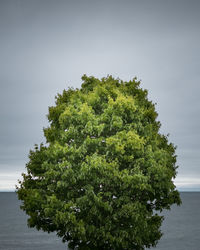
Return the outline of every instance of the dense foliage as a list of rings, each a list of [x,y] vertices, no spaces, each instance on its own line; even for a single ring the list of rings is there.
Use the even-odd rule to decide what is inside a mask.
[[[18,196],[22,203],[21,207],[29,216],[28,225],[49,232],[56,231],[58,236],[62,237],[63,241],[68,241],[70,249],[104,249],[108,250],[115,249],[142,249],[156,245],[162,234],[160,228],[163,218],[158,212],[169,208],[173,203],[180,204],[180,198],[173,181],[176,175],[176,158],[174,145],[168,142],[168,137],[159,133],[160,122],[156,120],[157,116],[154,104],[147,99],[147,91],[140,88],[140,82],[135,79],[127,83],[109,76],[100,80],[93,77],[88,77],[84,75],[81,89],[68,89],[57,95],[55,106],[49,108],[48,118],[50,126],[44,129],[46,144],[37,145],[30,151],[26,174],[24,174],[17,190]]]

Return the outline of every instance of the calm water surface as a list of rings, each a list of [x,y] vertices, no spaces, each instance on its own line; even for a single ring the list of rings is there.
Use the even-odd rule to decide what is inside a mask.
[[[26,223],[27,218],[23,211],[19,209],[20,204],[15,193],[0,193],[0,250],[36,250],[34,249],[43,250],[68,250],[67,245],[62,243],[60,239],[54,234],[50,234],[28,228]],[[162,228],[164,235],[158,244],[157,247],[152,249],[161,250],[196,250],[200,249],[199,240],[200,242],[200,192],[193,193],[189,192],[187,193],[181,193],[181,196],[183,204],[179,207],[173,206],[171,210],[164,213],[165,219]]]

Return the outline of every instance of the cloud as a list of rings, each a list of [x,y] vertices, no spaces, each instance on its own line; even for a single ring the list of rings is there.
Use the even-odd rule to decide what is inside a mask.
[[[9,191],[12,192],[16,190],[16,185],[18,185],[18,180],[23,178],[21,178],[21,173],[17,172],[13,172],[11,173],[6,173],[0,174],[0,190],[1,192],[5,191]]]
[[[200,191],[200,175],[199,177],[193,176],[189,176],[191,177],[177,177],[174,183],[175,183],[176,186],[178,190],[183,191]]]
[[[98,77],[102,77],[111,74],[124,80],[128,80],[136,76],[143,81],[141,86],[149,90],[149,97],[152,101],[157,103],[157,109],[162,126],[160,131],[165,134],[170,133],[170,140],[178,147],[177,152],[180,177],[189,174],[193,176],[200,174],[199,163],[200,135],[199,131],[200,123],[199,113],[200,109],[199,63],[200,51],[199,47],[200,39],[199,26],[200,18],[199,14],[200,2],[196,0],[188,1],[184,0],[166,1],[124,1],[120,0],[98,1],[89,0],[83,1],[47,1],[32,1],[19,0],[15,1],[0,1],[0,24],[1,40],[0,51],[1,55],[0,62],[0,155],[0,173],[10,170],[20,172],[24,171],[28,153],[34,144],[44,141],[43,130],[48,124],[46,117],[48,106],[54,105],[54,96],[69,86],[80,87],[81,83],[81,77],[84,73]],[[6,187],[6,176],[2,185]],[[12,181],[8,178],[9,188]]]

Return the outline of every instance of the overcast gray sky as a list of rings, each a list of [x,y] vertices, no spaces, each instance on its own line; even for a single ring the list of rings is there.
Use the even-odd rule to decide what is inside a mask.
[[[170,133],[170,141],[177,145],[178,165],[178,176],[175,182],[180,190],[200,190],[200,100],[199,96],[200,88],[200,1],[196,0],[100,0],[0,0],[0,190],[13,190],[21,173],[25,171],[25,164],[28,160],[28,152],[35,144],[44,141],[43,134],[43,128],[48,124],[46,116],[48,111],[48,106],[54,105],[55,95],[70,86],[80,87],[82,74],[92,75],[100,78],[110,74],[123,80],[129,80],[136,76],[142,80],[142,87],[148,89],[150,99],[157,103],[157,109],[162,126],[162,133]]]

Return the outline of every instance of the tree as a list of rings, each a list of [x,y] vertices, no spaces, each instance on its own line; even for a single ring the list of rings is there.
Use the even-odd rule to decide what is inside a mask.
[[[127,83],[109,76],[100,80],[94,77],[88,77],[84,74],[81,88],[64,90],[62,94],[58,94],[56,98],[56,105],[49,108],[48,118],[50,125],[43,130],[46,140],[45,144],[36,145],[29,155],[29,161],[26,166],[27,171],[17,189],[18,198],[23,201],[21,207],[29,216],[28,225],[49,232],[56,231],[63,241],[68,241],[70,249],[116,249],[135,249],[139,250],[156,245],[162,234],[160,229],[163,219],[159,212],[170,207],[174,203],[180,205],[181,201],[173,181],[177,173],[175,149],[174,145],[168,142],[168,137],[159,133],[161,124],[157,120],[157,114],[154,104],[147,99],[147,90],[140,89],[140,82],[135,78]]]

